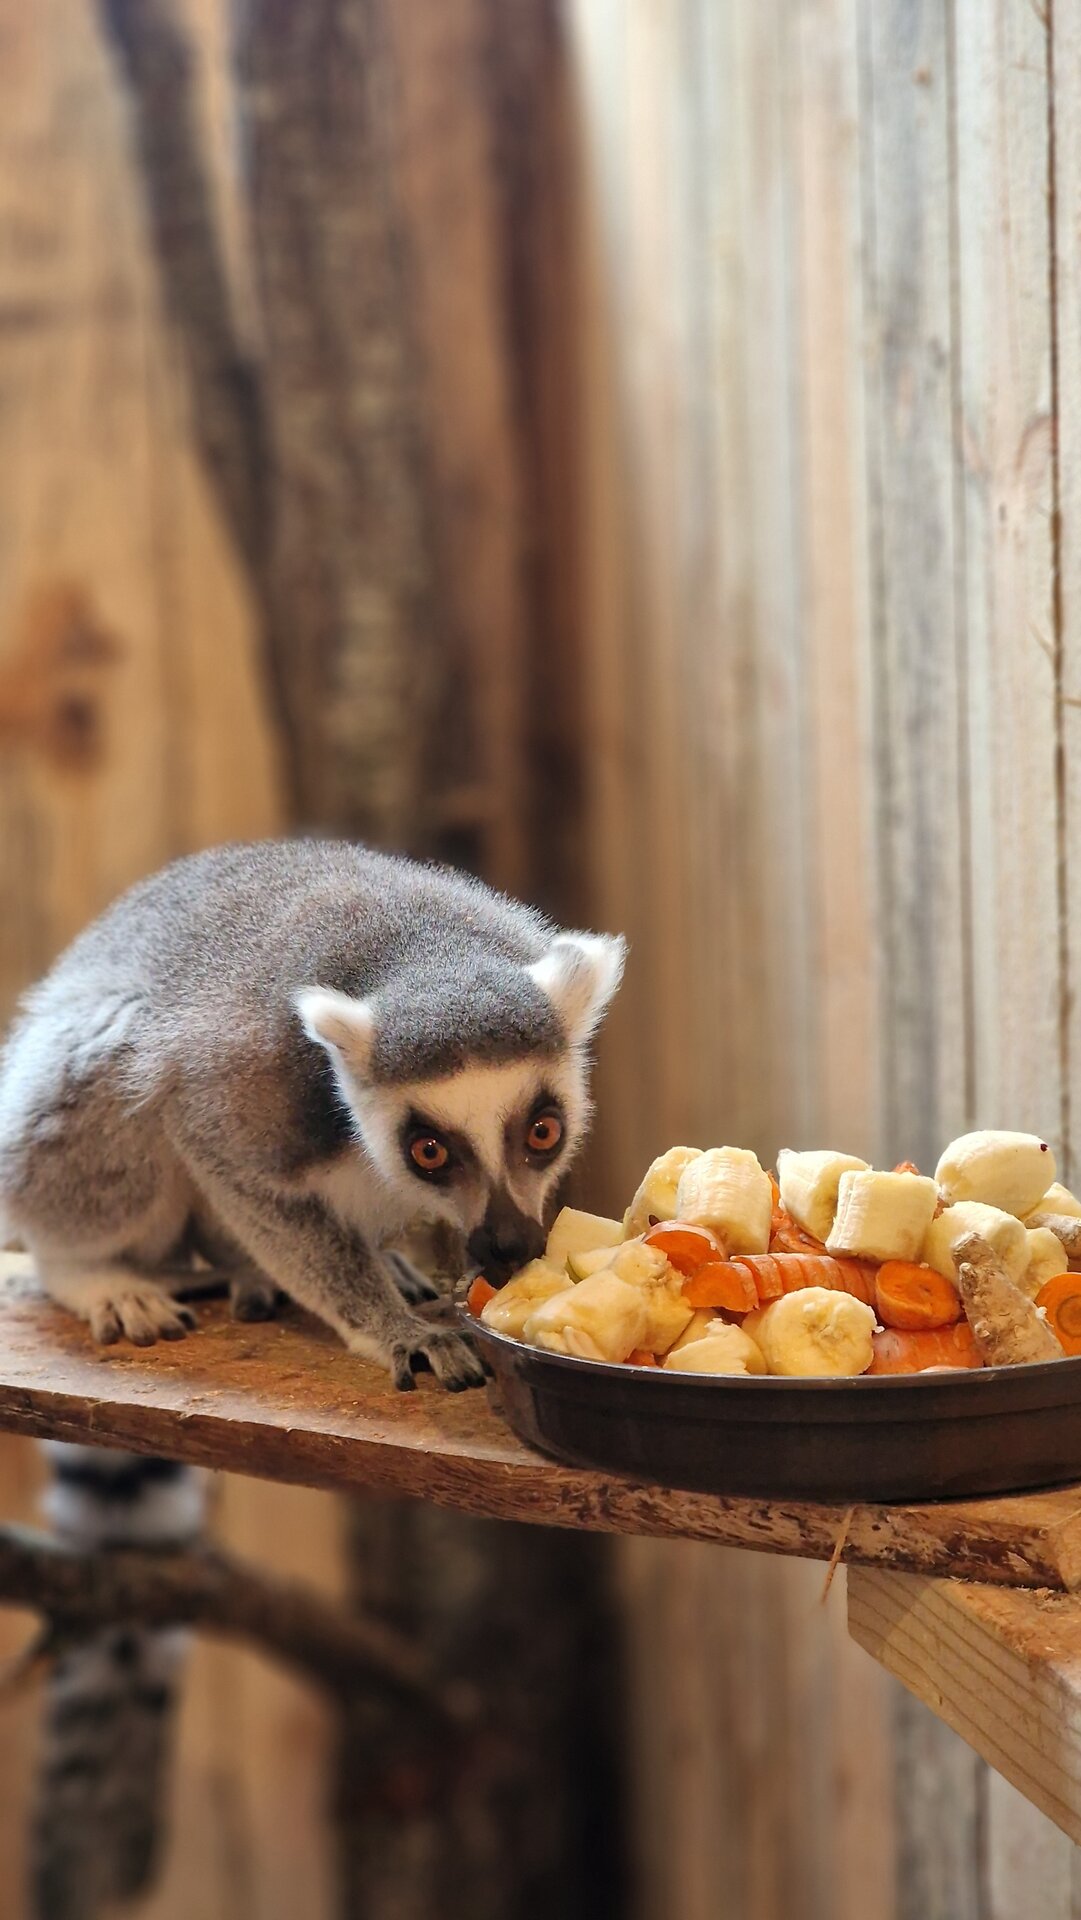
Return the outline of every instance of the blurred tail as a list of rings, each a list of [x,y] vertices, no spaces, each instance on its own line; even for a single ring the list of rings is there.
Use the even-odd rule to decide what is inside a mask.
[[[48,1682],[32,1848],[33,1910],[37,1920],[94,1920],[108,1903],[132,1898],[151,1882],[162,1836],[174,1710],[189,1635],[185,1632],[120,1625],[104,1629],[60,1655]],[[59,1536],[85,1548],[184,1546],[200,1536],[205,1518],[205,1476],[175,1462],[60,1443],[46,1443],[53,1470],[45,1507]]]

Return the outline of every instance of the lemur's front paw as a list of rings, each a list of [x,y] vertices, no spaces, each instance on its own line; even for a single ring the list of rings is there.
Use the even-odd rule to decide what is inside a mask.
[[[230,1305],[233,1318],[243,1322],[265,1321],[274,1317],[281,1297],[279,1290],[271,1279],[258,1271],[245,1271],[234,1276],[230,1282]]]
[[[426,1362],[440,1384],[451,1392],[484,1385],[485,1376],[481,1363],[467,1337],[451,1329],[434,1325],[407,1343],[395,1343],[390,1352],[390,1368],[394,1385],[401,1391],[413,1390],[415,1385],[412,1368],[413,1361]]]
[[[195,1317],[189,1308],[177,1302],[153,1283],[113,1283],[101,1290],[100,1297],[90,1302],[87,1316],[92,1334],[99,1343],[109,1345],[124,1337],[137,1346],[150,1346],[159,1338],[173,1340],[181,1338],[196,1325]]]
[[[417,1305],[440,1298],[440,1291],[430,1278],[418,1268],[405,1256],[393,1250],[388,1250],[386,1257],[391,1267],[397,1288],[408,1304]]]

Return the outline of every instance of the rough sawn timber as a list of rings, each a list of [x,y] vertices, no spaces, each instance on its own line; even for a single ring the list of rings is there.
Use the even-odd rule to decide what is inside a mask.
[[[841,1557],[849,1563],[1005,1584],[1071,1590],[1081,1587],[1081,1487],[1016,1497],[910,1506],[833,1506],[692,1494],[553,1463],[518,1441],[479,1393],[447,1396],[425,1378],[414,1395],[397,1394],[382,1371],[349,1354],[329,1331],[293,1309],[269,1325],[238,1325],[219,1301],[201,1304],[196,1335],[149,1349],[95,1346],[84,1326],[44,1298],[22,1256],[0,1256],[0,1430],[160,1453],[235,1473],[311,1486],[412,1496],[477,1515],[613,1533],[696,1539],[808,1558],[829,1559],[848,1520]]]

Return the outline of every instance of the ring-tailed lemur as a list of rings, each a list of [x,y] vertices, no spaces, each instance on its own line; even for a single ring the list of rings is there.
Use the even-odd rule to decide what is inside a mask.
[[[444,1221],[460,1232],[474,1261],[499,1278],[540,1250],[554,1185],[580,1143],[589,1114],[587,1044],[621,979],[621,939],[559,930],[535,912],[455,873],[337,842],[286,841],[223,848],[181,860],[131,890],[80,936],[25,1002],[0,1059],[0,1213],[31,1250],[44,1285],[107,1342],[124,1335],[141,1344],[183,1333],[191,1316],[154,1277],[154,1268],[189,1245],[236,1271],[239,1312],[268,1311],[279,1288],[329,1322],[352,1349],[384,1363],[399,1387],[412,1386],[412,1363],[422,1357],[448,1388],[480,1383],[479,1362],[461,1334],[420,1317],[411,1305],[431,1291],[423,1277],[383,1245],[416,1221]]]

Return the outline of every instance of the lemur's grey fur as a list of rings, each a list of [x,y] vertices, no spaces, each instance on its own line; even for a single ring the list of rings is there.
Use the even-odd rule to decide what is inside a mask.
[[[357,1350],[379,1358],[403,1387],[418,1356],[452,1389],[480,1381],[478,1362],[463,1337],[413,1312],[425,1281],[382,1244],[417,1220],[444,1220],[468,1238],[475,1257],[504,1271],[539,1249],[547,1204],[589,1117],[584,1048],[620,979],[622,942],[600,936],[561,933],[541,916],[460,875],[338,842],[299,841],[228,847],[181,860],[131,890],[79,938],[26,1000],[0,1059],[0,1216],[30,1246],[45,1284],[104,1340],[180,1336],[191,1317],[154,1278],[154,1269],[192,1245],[236,1271],[238,1311],[267,1312],[279,1287],[323,1317]],[[454,1147],[450,1171],[430,1181],[408,1157],[409,1127],[431,1122]],[[543,1159],[528,1151],[530,1116],[541,1104],[558,1114],[563,1150]]]

